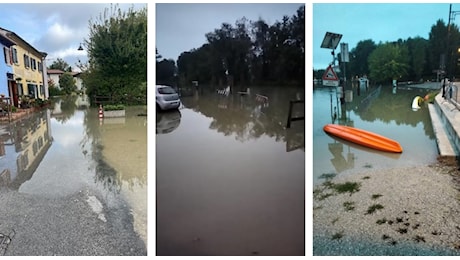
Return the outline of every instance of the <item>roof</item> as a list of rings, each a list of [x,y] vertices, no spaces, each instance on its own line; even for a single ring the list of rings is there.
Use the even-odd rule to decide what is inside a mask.
[[[16,39],[22,42],[33,50],[38,54],[36,55],[42,56],[44,59],[47,55],[47,53],[45,52],[41,52],[39,51],[18,35],[13,32],[8,30],[1,27],[0,28],[0,33],[5,36],[11,41],[15,42],[16,45],[18,45],[16,41],[14,40]]]
[[[64,74],[65,72],[61,70],[57,69],[48,69],[47,72],[47,74]]]
[[[8,47],[9,47],[16,44],[13,40],[8,37],[6,31],[2,30],[1,29],[0,27],[0,43]]]

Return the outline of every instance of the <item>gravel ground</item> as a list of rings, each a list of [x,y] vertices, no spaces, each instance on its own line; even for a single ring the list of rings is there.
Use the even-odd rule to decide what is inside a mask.
[[[460,174],[456,166],[450,166],[440,162],[433,165],[427,165],[414,167],[379,170],[368,169],[363,172],[326,178],[323,183],[314,187],[313,202],[313,255],[460,255],[460,209],[459,200],[460,196],[458,181]],[[339,193],[340,187],[348,187],[348,192]]]

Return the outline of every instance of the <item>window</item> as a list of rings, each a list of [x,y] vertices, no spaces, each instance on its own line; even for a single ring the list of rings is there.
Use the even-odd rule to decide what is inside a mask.
[[[5,63],[9,65],[11,65],[12,64],[11,59],[11,52],[9,48],[5,47],[4,48],[4,53]]]
[[[18,83],[17,85],[18,91],[18,95],[21,96],[25,93],[23,91],[23,87],[22,83]]]
[[[43,67],[41,62],[38,62],[38,69],[41,73],[43,71]]]
[[[32,58],[30,58],[31,64],[31,66],[32,70],[36,70],[37,68],[36,64],[36,60]]]
[[[18,64],[17,49],[13,47],[12,48],[12,59],[13,63]]]
[[[26,68],[30,68],[30,59],[28,55],[24,54],[24,63]]]

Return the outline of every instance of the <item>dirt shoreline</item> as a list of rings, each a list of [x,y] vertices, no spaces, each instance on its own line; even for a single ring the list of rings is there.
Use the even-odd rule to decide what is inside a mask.
[[[313,235],[331,238],[331,242],[338,242],[353,238],[380,243],[392,246],[408,243],[421,245],[428,247],[444,248],[460,254],[460,180],[460,173],[455,165],[439,162],[434,164],[412,167],[385,169],[367,169],[362,172],[348,175],[341,175],[331,178],[326,178],[325,182],[314,187],[313,202]],[[338,188],[342,184],[348,184],[349,192],[339,193]]]

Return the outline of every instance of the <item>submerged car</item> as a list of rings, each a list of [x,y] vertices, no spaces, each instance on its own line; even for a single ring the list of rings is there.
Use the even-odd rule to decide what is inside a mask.
[[[179,98],[179,94],[170,86],[162,85],[156,85],[156,101],[157,109],[160,110],[165,110],[178,109],[181,103]]]

